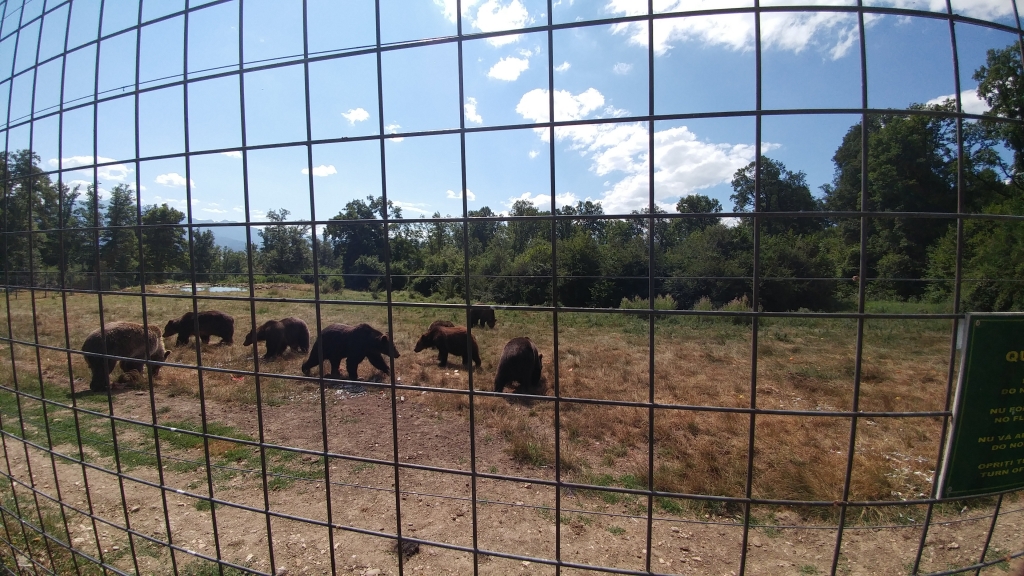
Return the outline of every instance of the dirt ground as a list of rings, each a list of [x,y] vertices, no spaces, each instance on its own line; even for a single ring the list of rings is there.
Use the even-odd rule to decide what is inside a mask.
[[[393,540],[376,535],[396,533],[395,468],[334,458],[329,466],[331,521],[347,528],[332,530],[308,522],[327,522],[327,488],[321,478],[301,480],[266,493],[270,511],[290,517],[265,519],[263,484],[258,476],[243,474],[215,481],[214,497],[252,510],[226,505],[203,509],[190,494],[208,495],[206,467],[182,473],[164,464],[165,492],[132,479],[159,483],[158,469],[138,466],[125,472],[123,502],[115,475],[59,460],[55,465],[64,501],[87,510],[86,480],[94,514],[114,525],[98,522],[96,531],[86,517],[67,511],[72,543],[87,554],[97,555],[97,543],[106,561],[129,573],[136,571],[124,526],[126,513],[133,530],[160,540],[171,538],[175,546],[266,573],[379,575],[400,573]],[[477,479],[475,511],[470,476],[400,468],[402,535],[438,543],[473,548],[473,514],[477,522],[477,546],[484,551],[553,559],[556,555],[555,489],[534,482],[553,479],[553,469],[518,464],[509,455],[504,439],[478,427],[476,441],[477,471],[500,470],[527,480]],[[643,507],[566,490],[562,492],[561,557],[566,562],[644,571],[647,526]],[[652,528],[652,573],[718,575],[739,574],[743,516],[727,514],[664,513],[656,509]],[[750,530],[746,574],[830,574],[837,532],[834,527],[803,517],[799,511],[774,506],[770,513],[774,526]],[[404,393],[397,401],[398,459],[403,463],[470,471],[469,415],[440,414],[426,393]],[[364,394],[333,387],[325,391],[328,450],[333,453],[385,460],[393,459],[390,392],[368,387]],[[844,531],[837,574],[864,575],[910,573],[921,532],[920,524],[879,526],[855,525]],[[969,565],[977,560],[991,520],[991,507],[958,511],[941,508],[933,521],[922,559],[922,573]],[[287,402],[261,408],[265,443],[322,451],[324,446],[319,387],[297,383]],[[12,476],[56,498],[52,464],[46,453],[28,449],[8,437],[5,451]],[[473,574],[474,557],[469,553],[425,545],[404,561],[406,574]],[[1024,539],[1024,501],[1007,497],[997,522],[989,558],[1021,550]],[[206,420],[230,426],[257,439],[260,433],[256,408],[207,400]],[[170,395],[158,386],[153,399],[161,422],[194,419],[201,415],[195,398]],[[481,555],[476,558],[480,574],[553,574],[554,567],[540,563]],[[171,558],[165,549],[136,536],[134,560],[140,574],[172,574]],[[114,414],[143,422],[153,421],[149,392],[127,390],[113,396]],[[179,571],[200,575],[196,558],[180,550],[173,557]],[[1004,574],[1022,570],[1021,560],[989,568],[985,573]],[[316,464],[317,456],[302,455],[301,462]],[[205,455],[201,446],[192,453],[197,460]],[[74,453],[74,446],[62,446],[63,453]],[[164,497],[170,526],[164,523]],[[571,568],[564,573],[590,572]]]

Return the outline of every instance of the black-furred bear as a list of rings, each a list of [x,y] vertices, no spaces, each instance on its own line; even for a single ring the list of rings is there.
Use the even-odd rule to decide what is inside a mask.
[[[105,353],[109,356],[118,356],[146,360],[148,351],[148,359],[155,361],[163,361],[171,352],[165,351],[159,328],[155,326],[148,326],[148,333],[142,324],[127,322],[112,322],[105,325],[103,331],[97,329],[88,336],[82,346],[83,353],[101,354]],[[92,373],[90,389],[94,391],[105,391],[109,389],[109,375],[119,361],[99,356],[86,355],[85,359]],[[121,360],[121,368],[124,373],[136,370],[141,373],[144,363]],[[160,366],[150,366],[150,372],[154,378],[158,375]]]
[[[324,328],[310,349],[310,356],[302,365],[303,375],[310,376],[312,367],[321,367],[325,359],[331,362],[331,378],[340,379],[340,360],[346,357],[346,366],[350,381],[358,379],[357,371],[359,363],[365,358],[376,368],[386,375],[390,374],[390,370],[382,355],[388,355],[397,359],[400,355],[387,335],[364,323],[354,326],[334,323]],[[322,345],[323,357],[319,354]]]
[[[305,322],[298,318],[288,317],[279,321],[275,320],[267,321],[258,328],[249,332],[244,341],[243,345],[248,346],[260,341],[266,341],[266,353],[262,358],[271,359],[284,353],[289,346],[295,352],[306,353],[309,349],[309,331]]]
[[[482,328],[485,324],[491,328],[495,328],[496,320],[495,312],[493,308],[485,306],[473,306],[470,310],[469,322],[470,326],[475,326],[478,324]]]
[[[440,326],[435,322],[419,339],[414,349],[416,353],[428,348],[436,348],[438,352],[438,362],[441,367],[446,366],[449,353],[461,357],[464,365],[469,365],[470,361],[467,355],[467,328],[460,326]],[[479,368],[481,364],[478,345],[475,338],[470,335],[472,360]]]
[[[515,393],[534,393],[541,392],[542,377],[541,373],[542,365],[542,356],[532,341],[526,337],[512,338],[505,346],[500,359],[495,378],[495,392],[503,392],[504,388],[514,382],[519,384],[515,389]]]
[[[211,335],[221,337],[221,344],[233,344],[234,322],[233,317],[225,313],[214,310],[198,312],[199,338],[203,344],[208,344]],[[180,346],[188,344],[190,337],[194,334],[195,324],[193,312],[186,312],[180,319],[168,321],[163,333],[164,338],[177,334],[176,345]]]

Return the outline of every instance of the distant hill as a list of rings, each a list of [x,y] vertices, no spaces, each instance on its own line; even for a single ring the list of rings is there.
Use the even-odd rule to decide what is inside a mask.
[[[208,229],[213,232],[215,239],[215,243],[219,246],[236,250],[245,250],[246,246],[246,227],[243,225],[232,226],[198,227],[195,229],[198,233]],[[192,220],[196,224],[238,224],[237,222],[229,221],[199,220]],[[258,245],[261,242],[255,228],[252,232],[252,242]]]

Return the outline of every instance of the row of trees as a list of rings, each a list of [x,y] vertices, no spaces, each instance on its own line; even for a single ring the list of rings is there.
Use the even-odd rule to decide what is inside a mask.
[[[584,201],[549,212],[524,201],[515,202],[504,220],[487,207],[469,212],[469,221],[404,222],[400,208],[388,203],[388,226],[381,221],[386,208],[380,196],[351,201],[318,233],[315,255],[309,225],[288,222],[288,210],[271,211],[248,253],[218,246],[210,229],[194,234],[191,261],[183,213],[166,205],[138,207],[135,193],[124,185],[113,188],[102,210],[93,190],[59,187],[37,168],[38,159],[25,150],[7,156],[3,181],[9,183],[1,213],[6,231],[39,230],[37,235],[7,234],[6,270],[52,269],[137,273],[141,255],[150,281],[171,277],[188,278],[191,266],[200,275],[248,275],[250,253],[256,274],[292,275],[312,282],[314,256],[326,288],[380,289],[389,271],[393,289],[457,298],[465,295],[465,271],[469,270],[473,298],[511,304],[551,303],[553,266],[557,266],[557,300],[567,306],[615,306],[624,298],[649,295],[649,275],[656,277],[656,293],[672,295],[680,306],[690,306],[705,296],[719,305],[751,294],[757,241],[761,302],[765,309],[833,309],[854,292],[863,254],[872,298],[950,298],[960,244],[964,302],[971,309],[1006,310],[1024,308],[1024,225],[1012,219],[941,217],[959,212],[999,215],[1024,215],[1024,88],[1019,87],[1020,50],[1014,46],[988,53],[988,63],[975,73],[981,96],[990,104],[993,121],[957,122],[953,103],[914,107],[916,113],[874,115],[850,128],[834,154],[835,178],[814,195],[804,175],[767,156],[737,171],[732,180],[732,211],[742,214],[787,212],[796,214],[723,220],[721,203],[701,194],[681,198],[674,217],[658,208],[607,218],[599,202]],[[886,214],[861,219],[861,209]],[[862,158],[862,139],[867,138],[867,159]]]

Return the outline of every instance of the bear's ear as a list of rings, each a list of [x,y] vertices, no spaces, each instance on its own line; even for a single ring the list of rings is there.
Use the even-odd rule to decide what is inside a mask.
[[[379,340],[382,344],[386,345],[389,341],[388,337],[386,334],[382,334]]]
[[[169,356],[171,353],[171,351],[165,351],[164,357],[165,361]]]
[[[538,354],[538,362],[542,362],[543,356],[543,354]]]

